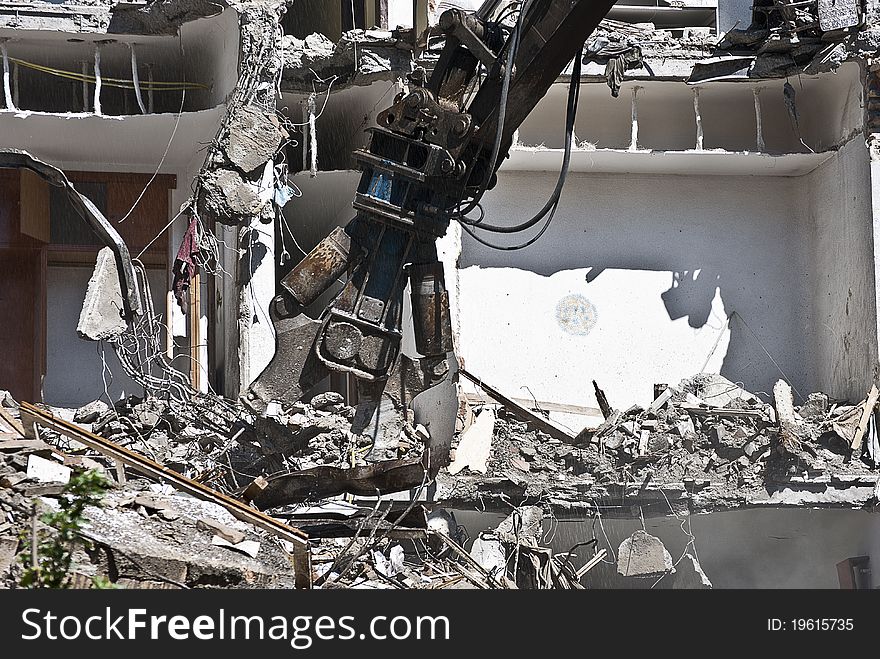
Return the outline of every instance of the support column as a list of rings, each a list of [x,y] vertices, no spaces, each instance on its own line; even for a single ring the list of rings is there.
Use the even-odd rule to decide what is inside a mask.
[[[631,108],[631,141],[629,149],[630,151],[634,151],[638,150],[638,103],[637,99],[638,91],[642,88],[638,86],[634,86],[632,89]]]
[[[13,95],[11,89],[11,79],[8,52],[5,40],[0,41],[0,52],[2,52],[3,68],[4,107],[8,110],[15,110],[16,108],[13,99]]]
[[[755,87],[753,90],[756,125],[756,148],[758,152],[766,152],[766,146],[764,141],[762,125],[762,114],[760,100],[759,96],[762,90],[760,87]]]

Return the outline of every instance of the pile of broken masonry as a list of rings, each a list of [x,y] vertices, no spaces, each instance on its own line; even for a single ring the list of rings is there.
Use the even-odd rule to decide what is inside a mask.
[[[790,387],[780,380],[771,405],[720,376],[703,374],[664,389],[651,405],[621,411],[605,406],[605,423],[576,433],[546,433],[540,410],[487,402],[475,409],[462,400],[460,425],[450,467],[440,470],[430,504],[422,491],[412,498],[318,497],[263,511],[309,535],[309,583],[320,588],[582,588],[581,580],[596,564],[611,562],[595,540],[587,561],[575,566],[573,554],[553,554],[542,531],[548,517],[569,514],[676,514],[761,505],[876,507],[880,450],[874,418],[876,388],[859,404],[844,404],[815,393],[795,408]],[[83,534],[92,547],[76,552],[71,584],[87,587],[99,575],[122,587],[292,587],[297,583],[290,541],[241,519],[221,500],[202,500],[119,464],[111,458],[47,427],[23,428],[17,403],[3,391],[0,400],[0,578],[7,588],[19,584],[28,533],[53,533],[39,522],[39,513],[56,505],[72,472],[88,469],[102,470],[112,484],[99,507],[89,507]],[[376,456],[368,439],[351,431],[355,410],[330,391],[267,421],[229,413],[228,402],[211,409],[192,402],[128,398],[111,407],[98,401],[77,410],[50,409],[51,413],[224,495],[247,499],[246,491],[268,475],[321,467],[352,468],[383,459],[419,457],[419,431],[406,422],[397,446]],[[476,509],[509,514],[496,529],[471,538],[448,509]],[[476,453],[469,446],[477,436],[484,443]],[[629,543],[654,541],[650,538],[629,538]],[[276,436],[281,418],[284,436]]]
[[[532,427],[517,410],[502,410],[494,424],[491,452],[480,473],[439,474],[438,498],[448,505],[463,506],[478,500],[484,507],[507,500],[545,502],[557,510],[580,514],[616,506],[627,517],[634,502],[646,513],[705,512],[759,505],[876,506],[880,449],[873,410],[877,400],[873,389],[868,399],[856,405],[830,401],[826,394],[811,393],[799,408],[793,405],[791,388],[782,380],[774,388],[774,404],[762,402],[758,397],[719,375],[701,374],[664,389],[649,407],[634,406],[623,412],[606,407],[604,424],[575,434],[548,434]],[[495,414],[491,407],[479,414]]]

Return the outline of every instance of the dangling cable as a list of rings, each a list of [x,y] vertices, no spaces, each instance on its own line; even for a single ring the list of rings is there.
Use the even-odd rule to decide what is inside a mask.
[[[553,219],[559,203],[568,172],[579,97],[581,65],[581,55],[579,50],[574,62],[569,88],[566,118],[565,141],[563,161],[558,180],[553,192],[544,207],[534,216],[525,222],[512,226],[486,225],[482,224],[482,208],[480,219],[470,221],[462,218],[458,220],[464,230],[478,242],[488,247],[501,251],[512,251],[522,249],[535,243],[548,229]],[[482,229],[495,233],[516,233],[532,227],[541,222],[545,217],[546,221],[537,234],[525,242],[517,245],[507,246],[496,245],[476,235],[471,227]]]
[[[516,26],[508,42],[507,62],[505,68],[496,127],[496,134],[491,157],[487,162],[487,171],[480,185],[479,190],[465,208],[454,210],[450,215],[459,221],[478,206],[480,200],[487,189],[493,175],[500,150],[506,113],[510,84],[517,54],[524,18],[530,5],[524,4],[518,16]]]

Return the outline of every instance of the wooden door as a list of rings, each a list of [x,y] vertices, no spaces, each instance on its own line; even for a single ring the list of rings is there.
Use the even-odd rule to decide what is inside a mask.
[[[45,244],[21,232],[20,215],[20,174],[17,170],[0,169],[0,389],[7,389],[18,400],[39,401],[42,376],[45,371],[45,305],[46,249]]]

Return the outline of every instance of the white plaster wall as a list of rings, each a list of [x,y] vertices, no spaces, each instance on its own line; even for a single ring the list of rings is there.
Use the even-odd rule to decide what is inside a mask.
[[[745,29],[749,27],[752,22],[752,0],[718,0],[716,19],[716,25],[718,33],[721,34],[733,29]]]
[[[388,5],[388,25],[391,30],[401,27],[413,27],[413,11],[414,3],[410,0],[389,0]]]
[[[92,269],[88,267],[49,266],[47,277],[47,371],[43,385],[43,400],[53,406],[77,407],[100,398],[106,399],[102,375],[103,367],[101,348],[98,343],[81,339],[76,335],[76,328]],[[103,344],[103,351],[107,366],[106,376],[110,398],[114,401],[125,395],[143,395],[143,389],[125,375],[110,344]],[[149,269],[148,274],[154,296],[165,288],[165,269]],[[165,297],[158,295],[158,304],[162,303]],[[158,313],[164,317],[164,309],[157,309]]]
[[[238,14],[233,8],[226,8],[217,16],[189,22],[182,25],[180,30],[187,80],[209,85],[209,90],[199,92],[196,100],[201,102],[195,107],[212,107],[224,102],[238,80],[239,37]]]
[[[801,193],[809,204],[806,217],[814,234],[812,257],[811,280],[817,361],[824,366],[817,371],[818,387],[855,401],[864,398],[873,378],[877,363],[877,318],[874,244],[869,154],[863,140],[856,137],[830,160],[802,179]]]
[[[780,373],[764,353],[765,347],[804,396],[818,385],[812,342],[809,223],[798,214],[800,189],[796,178],[685,176],[622,176],[571,174],[553,225],[538,243],[520,252],[495,252],[464,236],[460,263],[458,310],[460,320],[459,351],[468,369],[511,396],[529,396],[522,387],[529,386],[536,399],[596,407],[590,379],[596,379],[616,408],[651,402],[654,382],[673,383],[702,371],[718,372],[756,392],[769,392]],[[501,173],[498,187],[483,199],[489,220],[500,224],[520,221],[537,209],[552,189],[555,174]],[[577,315],[567,323],[557,318],[557,305],[570,294],[584,297],[595,309],[595,325],[585,334],[571,333],[589,326],[589,319],[579,325]],[[739,315],[726,324],[726,317],[735,310]]]
[[[859,63],[846,63],[835,73],[791,78],[799,117],[797,126],[791,119],[783,95],[784,79],[741,82],[710,82],[691,86],[675,81],[628,81],[623,84],[619,96],[614,99],[604,81],[583,82],[581,88],[575,132],[579,141],[587,141],[599,148],[627,149],[631,141],[631,100],[633,87],[639,86],[638,99],[639,148],[658,150],[686,150],[696,148],[696,124],[693,100],[694,89],[698,89],[705,149],[724,149],[730,151],[756,151],[756,121],[753,90],[760,89],[761,115],[766,153],[804,153],[828,150],[848,139],[862,127],[862,100]],[[519,142],[526,146],[543,145],[549,148],[562,148],[568,83],[556,83],[519,128]],[[800,143],[798,128],[805,144]]]

